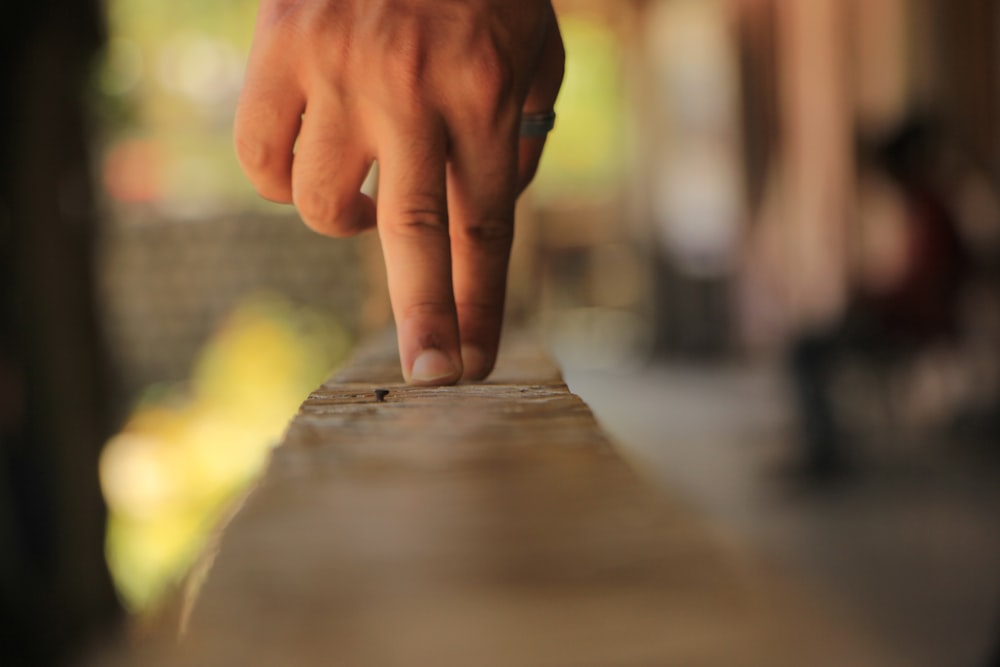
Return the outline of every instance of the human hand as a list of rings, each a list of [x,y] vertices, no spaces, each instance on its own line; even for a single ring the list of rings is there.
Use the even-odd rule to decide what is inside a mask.
[[[293,204],[311,229],[330,236],[346,236],[377,226],[382,243],[404,377],[414,384],[450,384],[462,379],[484,379],[492,369],[499,343],[516,198],[535,174],[545,137],[520,137],[521,114],[551,111],[563,78],[564,49],[550,0],[262,0],[234,130],[237,155],[246,174],[263,198]],[[378,205],[359,191],[374,159],[379,163]]]

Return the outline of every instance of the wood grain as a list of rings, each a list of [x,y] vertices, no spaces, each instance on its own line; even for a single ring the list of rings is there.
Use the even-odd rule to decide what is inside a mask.
[[[618,456],[584,403],[566,389],[556,368],[522,338],[507,346],[491,382],[440,389],[403,386],[390,338],[366,349],[351,366],[313,393],[303,405],[260,482],[222,534],[219,551],[192,608],[184,638],[168,663],[193,665],[540,666],[761,665],[855,666],[888,664],[851,628],[808,603],[782,578],[763,571],[741,553],[712,537],[689,511],[648,486]],[[390,390],[383,403],[375,399],[376,387]]]

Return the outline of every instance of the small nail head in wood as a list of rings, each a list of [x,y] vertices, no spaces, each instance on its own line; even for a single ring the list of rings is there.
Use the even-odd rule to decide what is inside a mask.
[[[389,390],[385,389],[375,389],[374,394],[377,402],[384,402],[386,397],[390,392]]]

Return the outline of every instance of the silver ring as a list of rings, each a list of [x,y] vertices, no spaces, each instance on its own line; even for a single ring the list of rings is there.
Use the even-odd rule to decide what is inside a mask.
[[[556,115],[554,111],[534,113],[526,113],[522,115],[520,130],[520,136],[524,138],[544,138],[555,126]]]

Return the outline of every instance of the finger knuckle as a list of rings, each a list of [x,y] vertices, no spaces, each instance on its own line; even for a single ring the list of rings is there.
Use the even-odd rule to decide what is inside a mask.
[[[238,161],[244,170],[250,174],[274,171],[280,166],[276,157],[275,152],[266,142],[255,136],[249,136],[242,134],[237,134],[235,138],[235,148]]]
[[[352,214],[352,207],[350,201],[320,190],[311,188],[303,191],[297,190],[294,194],[294,202],[301,218],[308,228],[319,233],[330,236],[342,237],[351,236],[357,232],[357,225]]]
[[[266,199],[277,201],[287,201],[289,184],[289,177],[286,163],[281,159],[280,155],[265,142],[254,139],[237,138],[235,144],[238,161],[258,195]]]
[[[242,92],[235,114],[233,129],[233,135],[236,154],[241,166],[252,171],[266,171],[284,168],[291,155],[291,146],[282,146],[282,139],[294,117],[274,92],[255,84],[249,84]]]
[[[513,96],[514,80],[513,68],[509,62],[492,49],[482,50],[467,62],[466,75],[470,90],[473,91],[472,100],[483,110],[494,112]]]
[[[425,201],[418,201],[403,209],[398,216],[396,228],[397,233],[403,236],[426,236],[430,235],[445,236],[449,235],[449,218],[445,205],[437,201],[432,197],[427,197]]]
[[[418,36],[407,34],[400,34],[383,50],[382,65],[383,80],[391,85],[394,99],[401,104],[418,99],[424,82],[427,56],[422,40]]]
[[[484,246],[509,246],[513,240],[513,225],[509,220],[498,218],[485,218],[470,222],[462,226],[460,234],[462,240],[468,244]]]
[[[422,236],[429,235],[447,235],[449,225],[447,215],[436,211],[413,209],[405,212],[401,217],[399,231],[406,235]]]

